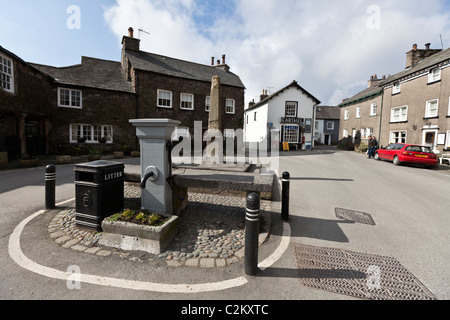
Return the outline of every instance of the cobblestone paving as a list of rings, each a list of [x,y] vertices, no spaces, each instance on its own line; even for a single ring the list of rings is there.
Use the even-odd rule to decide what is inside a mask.
[[[212,267],[221,267],[238,261],[244,256],[245,226],[245,197],[226,196],[196,193],[189,193],[189,205],[179,218],[177,236],[163,253],[156,255],[145,253],[128,252],[123,250],[102,246],[98,243],[103,233],[81,229],[75,226],[75,208],[69,208],[58,213],[48,226],[50,237],[54,239],[57,244],[67,248],[101,256],[118,255],[122,258],[142,262],[147,259],[152,260],[158,259],[166,261],[169,266]],[[140,208],[140,190],[137,185],[130,183],[125,183],[125,208]]]

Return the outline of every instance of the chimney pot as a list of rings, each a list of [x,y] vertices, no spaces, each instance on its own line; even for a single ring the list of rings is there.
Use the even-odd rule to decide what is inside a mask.
[[[212,57],[211,58],[211,66],[214,66],[214,59],[216,58]]]
[[[417,44],[413,44],[412,49],[413,50],[417,50]]]
[[[220,65],[220,60],[217,60],[217,65]]]
[[[222,56],[222,64],[225,64],[225,59],[226,57],[224,53]]]
[[[431,43],[426,43],[425,45],[425,49],[429,50],[430,48]]]
[[[128,31],[130,39],[131,38],[135,37],[134,36],[134,31],[132,27],[129,27]]]

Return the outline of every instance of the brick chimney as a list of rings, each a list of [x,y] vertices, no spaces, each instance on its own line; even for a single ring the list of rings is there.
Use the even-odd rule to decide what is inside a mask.
[[[412,45],[412,50],[406,53],[406,68],[409,68],[415,65],[424,59],[433,55],[443,50],[439,49],[430,49],[431,43],[427,43],[426,45],[425,43],[425,49],[418,49],[417,44]]]
[[[372,76],[371,76],[369,81],[368,82],[368,88],[378,85],[378,84],[387,77],[383,76],[383,78],[379,79],[376,74]]]
[[[224,53],[222,56],[222,62],[219,60],[217,60],[217,64],[216,67],[220,68],[227,72],[231,69],[230,68],[226,63],[225,61],[226,57]],[[212,57],[211,64],[212,65],[214,65],[214,57]]]
[[[268,97],[267,90],[262,90],[262,94],[260,96],[260,101],[261,101]]]
[[[140,50],[140,40],[135,38],[134,37],[134,31],[132,27],[131,26],[128,30],[128,36],[123,36],[122,42],[123,50],[128,51],[136,51],[136,52]]]
[[[122,43],[122,51],[121,60],[123,72],[125,73],[127,81],[132,81],[131,74],[131,65],[127,56],[126,52],[128,51],[139,52],[140,50],[140,40],[135,38],[134,37],[134,31],[132,27],[131,26],[128,30],[128,36],[123,36]]]

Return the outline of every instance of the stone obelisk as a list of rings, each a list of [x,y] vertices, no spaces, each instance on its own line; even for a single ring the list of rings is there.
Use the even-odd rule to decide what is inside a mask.
[[[212,78],[211,90],[210,95],[210,107],[209,112],[208,129],[205,138],[207,142],[207,145],[204,151],[203,162],[209,164],[215,163],[217,164],[222,163],[223,159],[223,140],[221,131],[222,129],[221,119],[220,100],[220,79],[217,75]]]
[[[209,116],[208,129],[216,129],[220,131],[222,130],[221,125],[221,121],[220,98],[220,79],[217,75],[212,78],[212,82],[210,94],[210,105]]]

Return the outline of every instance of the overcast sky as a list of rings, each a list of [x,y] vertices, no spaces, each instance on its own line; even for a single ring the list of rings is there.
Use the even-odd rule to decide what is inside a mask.
[[[240,76],[246,87],[246,104],[253,99],[257,102],[263,89],[274,92],[295,80],[325,105],[335,105],[365,88],[371,75],[386,75],[398,73],[406,66],[405,54],[416,42],[421,49],[427,43],[431,43],[431,48],[442,48],[441,35],[444,48],[450,47],[450,0],[384,0],[380,1],[354,0],[331,1],[327,0],[228,0],[224,1],[186,0],[18,0],[11,1],[0,0],[0,44],[26,61],[62,67],[80,63],[81,56],[120,61],[122,36],[127,34],[128,27],[134,27],[136,38],[141,28],[148,33],[140,32],[141,50],[209,65],[213,56],[218,60],[224,53],[231,71]]]

